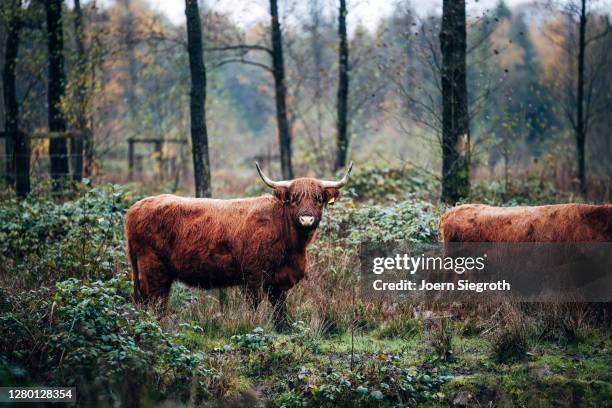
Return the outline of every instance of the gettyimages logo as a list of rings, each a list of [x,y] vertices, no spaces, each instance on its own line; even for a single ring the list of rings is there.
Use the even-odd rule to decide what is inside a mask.
[[[361,270],[361,295],[367,298],[394,301],[423,301],[438,300],[448,302],[478,302],[490,300],[501,301],[508,300],[526,302],[612,302],[612,243],[473,243],[419,244],[398,242],[384,243],[371,242],[363,245],[360,252]]]
[[[482,271],[485,267],[485,261],[488,254],[478,257],[458,257],[426,256],[423,254],[417,257],[412,257],[407,254],[396,254],[395,257],[377,257],[372,260],[373,265],[372,272],[375,274],[381,274],[386,271],[401,270],[408,272],[413,275],[420,271],[430,271],[437,270],[452,271],[458,274],[462,274],[468,271]]]

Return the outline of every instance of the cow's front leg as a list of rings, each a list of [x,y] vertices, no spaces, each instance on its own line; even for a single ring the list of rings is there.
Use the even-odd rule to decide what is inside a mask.
[[[266,284],[265,288],[269,299],[273,307],[275,328],[279,331],[286,330],[288,327],[286,302],[287,296],[287,291],[293,287],[305,276],[306,264],[306,255],[296,256],[293,263],[282,268],[272,275],[270,280]]]
[[[280,332],[285,331],[289,328],[287,317],[287,310],[286,306],[287,292],[284,288],[276,287],[271,287],[268,291],[268,298],[272,306],[273,310],[273,316],[275,329]]]

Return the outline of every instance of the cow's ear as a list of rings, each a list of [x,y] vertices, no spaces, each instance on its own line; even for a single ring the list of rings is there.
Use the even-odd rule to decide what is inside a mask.
[[[339,196],[341,191],[337,188],[331,187],[327,187],[329,188],[325,188],[325,200],[328,205],[333,205],[336,200]]]
[[[275,187],[273,191],[273,195],[282,202],[284,203],[288,201],[289,197],[289,189],[286,187]]]

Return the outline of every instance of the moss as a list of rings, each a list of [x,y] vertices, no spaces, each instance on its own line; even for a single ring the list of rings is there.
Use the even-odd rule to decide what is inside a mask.
[[[532,378],[524,367],[516,367],[504,374],[499,372],[485,373],[457,377],[442,388],[442,392],[449,397],[448,403],[452,403],[452,399],[459,391],[468,391],[474,398],[474,403],[484,406],[491,404],[497,406],[515,406],[542,407],[573,406],[579,403],[580,406],[595,407],[605,406],[612,398],[612,384],[604,381],[587,381],[568,378],[559,374],[555,374],[545,377],[539,381]]]

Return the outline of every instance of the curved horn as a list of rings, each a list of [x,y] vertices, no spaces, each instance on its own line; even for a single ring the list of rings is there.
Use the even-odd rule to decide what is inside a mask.
[[[346,172],[340,181],[327,181],[323,180],[321,185],[325,188],[342,188],[347,182],[353,166],[353,162],[350,162],[349,166]]]
[[[265,184],[272,188],[281,187],[289,187],[290,183],[290,181],[274,181],[267,177],[262,171],[258,163],[259,162],[255,162],[256,168],[259,175]]]

